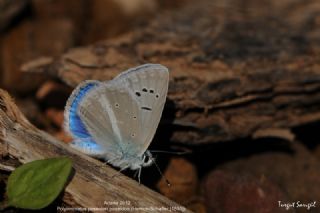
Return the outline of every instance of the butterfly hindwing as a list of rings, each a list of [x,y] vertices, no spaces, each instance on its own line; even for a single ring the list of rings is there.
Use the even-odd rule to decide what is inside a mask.
[[[74,148],[88,155],[95,157],[103,158],[107,152],[107,149],[99,144],[95,142],[93,138],[89,137],[89,138],[74,139],[70,145]]]
[[[64,126],[66,131],[71,135],[76,138],[86,138],[90,137],[90,135],[86,129],[77,112],[80,103],[86,96],[89,92],[90,91],[96,87],[97,87],[100,82],[96,81],[85,81],[80,84],[77,87],[72,93],[68,100],[65,108],[64,119]]]
[[[104,155],[105,151],[101,146],[94,141],[84,124],[78,113],[78,111],[80,104],[94,88],[98,87],[100,83],[99,81],[95,81],[89,80],[90,81],[85,81],[78,85],[76,89],[72,93],[68,100],[65,109],[64,118],[64,126],[67,132],[72,136],[74,140],[71,144],[71,146],[85,153],[94,156],[99,156]]]

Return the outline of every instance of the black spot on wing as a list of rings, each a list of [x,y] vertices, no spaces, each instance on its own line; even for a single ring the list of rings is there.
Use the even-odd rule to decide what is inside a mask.
[[[141,96],[141,93],[139,92],[134,93],[139,97]]]
[[[141,107],[141,109],[149,111],[152,111],[152,109],[148,107]]]

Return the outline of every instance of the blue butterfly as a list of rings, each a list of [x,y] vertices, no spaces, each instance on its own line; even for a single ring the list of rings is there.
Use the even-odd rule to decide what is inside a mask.
[[[169,73],[167,68],[158,64],[147,64],[127,70],[110,81],[103,82],[91,80],[85,81],[79,84],[72,93],[67,102],[64,115],[65,121],[65,129],[73,138],[72,147],[84,153],[94,157],[102,158],[112,165],[121,169],[121,171],[128,168],[132,170],[138,170],[139,174],[138,176],[140,181],[141,168],[152,164],[153,160],[152,155],[147,149],[153,138],[160,120],[166,99],[168,89]]]

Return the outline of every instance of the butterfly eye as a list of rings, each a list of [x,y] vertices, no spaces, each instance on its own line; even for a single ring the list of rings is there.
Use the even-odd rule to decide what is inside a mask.
[[[150,161],[151,160],[150,156],[146,155],[144,155],[144,163],[146,163]]]
[[[135,116],[133,116],[133,119],[136,120],[138,118]]]
[[[117,103],[115,103],[115,108],[119,108],[119,104]]]
[[[135,135],[137,134],[133,133],[132,132],[131,137],[135,137]]]

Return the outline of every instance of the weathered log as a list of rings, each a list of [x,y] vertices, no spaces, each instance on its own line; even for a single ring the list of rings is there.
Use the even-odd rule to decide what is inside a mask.
[[[129,208],[131,212],[150,212],[151,208],[157,209],[158,208],[174,208],[178,211],[183,212],[191,212],[176,203],[129,178],[123,175],[119,175],[117,171],[99,161],[84,155],[74,150],[65,144],[56,140],[55,138],[33,126],[22,114],[9,96],[4,90],[0,90],[0,149],[3,155],[8,154],[23,163],[29,162],[34,160],[60,156],[67,156],[71,158],[73,162],[74,174],[67,186],[62,200],[70,207],[97,208],[105,208],[108,213],[112,207],[124,208],[124,210],[118,212],[129,212],[125,208]],[[123,201],[123,203],[117,205],[111,203]]]
[[[307,4],[299,4],[294,15],[290,12],[294,3],[276,4],[271,1],[262,7],[256,1],[245,1],[245,6],[236,5],[228,10],[217,7],[208,0],[203,0],[194,5],[173,12],[161,13],[158,19],[132,32],[117,38],[104,41],[91,46],[71,49],[57,60],[40,66],[28,67],[27,71],[39,70],[59,77],[72,87],[86,79],[109,80],[120,72],[136,65],[148,62],[163,64],[170,69],[170,83],[168,97],[169,101],[166,107],[163,121],[169,121],[169,125],[173,125],[171,136],[172,141],[188,144],[200,144],[232,140],[238,138],[270,134],[279,137],[278,130],[287,132],[291,127],[320,120],[320,69],[318,37],[320,33],[316,13],[320,8],[315,0]],[[296,14],[310,14],[307,18]]]

